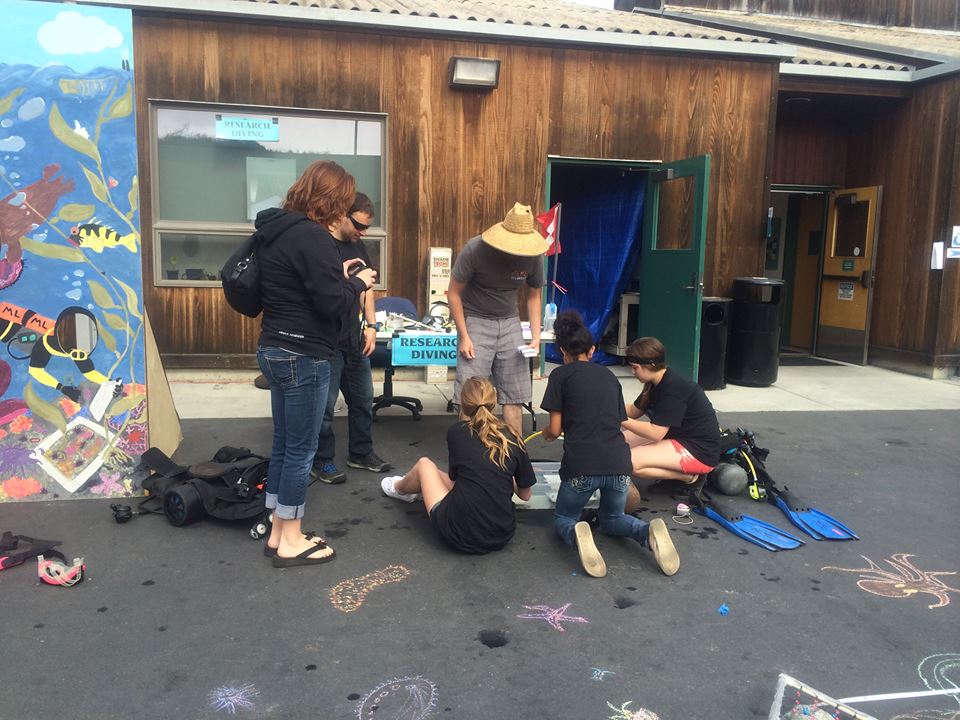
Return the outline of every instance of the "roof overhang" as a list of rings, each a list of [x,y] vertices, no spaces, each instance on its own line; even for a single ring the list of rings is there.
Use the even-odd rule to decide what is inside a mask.
[[[476,40],[531,42],[580,47],[596,47],[733,56],[755,59],[780,60],[792,58],[797,53],[793,47],[776,43],[702,39],[620,32],[606,32],[431,17],[251,2],[244,3],[231,0],[72,0],[72,4],[106,6],[136,10],[184,15],[210,16],[260,22],[330,25],[364,31],[402,31],[449,36],[467,36]]]

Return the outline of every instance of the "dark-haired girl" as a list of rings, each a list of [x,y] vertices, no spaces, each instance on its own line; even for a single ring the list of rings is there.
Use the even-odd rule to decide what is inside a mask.
[[[644,337],[634,341],[628,348],[627,359],[635,377],[644,384],[643,391],[632,404],[625,406],[628,419],[623,422],[624,435],[631,448],[632,474],[641,478],[678,480],[685,483],[695,483],[700,475],[706,475],[718,464],[721,452],[719,423],[712,405],[699,385],[666,365],[665,347],[656,337]],[[646,414],[650,422],[640,420]]]
[[[594,543],[589,523],[580,520],[582,510],[595,491],[599,489],[601,494],[598,517],[601,531],[610,535],[630,537],[651,550],[660,569],[667,575],[673,575],[679,569],[679,558],[664,521],[658,518],[649,524],[624,512],[630,481],[631,463],[630,450],[621,431],[621,422],[627,419],[620,383],[608,368],[590,362],[595,349],[593,338],[577,312],[565,311],[557,317],[554,327],[556,342],[562,352],[564,365],[551,371],[541,407],[550,414],[549,424],[542,434],[545,440],[552,441],[564,433],[564,450],[560,471],[561,483],[557,498],[555,514],[555,531],[569,546],[576,544],[585,571],[596,578],[606,575],[606,566]]]

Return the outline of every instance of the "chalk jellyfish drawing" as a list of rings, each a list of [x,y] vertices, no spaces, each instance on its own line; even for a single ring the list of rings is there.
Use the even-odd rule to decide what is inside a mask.
[[[624,703],[618,708],[607,701],[608,707],[615,712],[613,715],[609,716],[609,720],[660,720],[659,716],[654,712],[644,709],[632,710],[628,708],[633,702],[629,701]]]
[[[572,603],[568,603],[558,608],[551,608],[545,605],[528,606],[524,605],[525,609],[532,611],[531,613],[517,615],[518,618],[527,619],[537,619],[544,620],[553,627],[561,632],[566,631],[562,623],[566,622],[579,623],[589,623],[587,619],[576,616],[567,616],[566,611]]]
[[[224,710],[231,714],[236,714],[238,709],[250,709],[254,707],[253,699],[260,694],[253,684],[247,684],[242,686],[223,686],[215,689],[209,693],[210,706],[217,711]]]
[[[950,603],[949,592],[960,593],[960,588],[952,587],[939,580],[937,576],[956,575],[958,572],[931,572],[918,569],[909,560],[913,555],[901,553],[892,555],[890,559],[883,559],[893,570],[886,570],[870,559],[861,555],[869,566],[865,568],[844,568],[829,566],[820,569],[860,573],[861,576],[857,583],[860,588],[874,595],[892,598],[904,598],[920,593],[930,594],[936,597],[939,603],[928,605],[929,609],[944,607]]]
[[[402,565],[391,565],[363,576],[343,581],[339,583],[331,589],[330,594],[331,603],[339,610],[346,613],[358,610],[364,602],[367,594],[372,589],[385,584],[402,581],[411,575],[410,571]]]
[[[355,716],[360,720],[422,720],[430,714],[437,705],[438,691],[435,683],[419,676],[398,678],[382,683],[369,692],[358,705]]]

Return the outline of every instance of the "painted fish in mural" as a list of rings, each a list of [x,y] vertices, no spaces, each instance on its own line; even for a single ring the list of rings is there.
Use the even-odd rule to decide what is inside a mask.
[[[51,164],[44,167],[41,179],[0,199],[0,247],[5,252],[0,260],[0,290],[9,287],[20,277],[23,267],[21,238],[45,223],[51,215],[61,196],[74,190],[74,183],[72,179],[54,178],[60,170],[59,164]]]
[[[134,253],[137,253],[136,233],[121,235],[116,231],[103,225],[91,223],[71,228],[69,239],[74,245],[92,250],[97,253],[102,253],[104,249],[122,246]]]

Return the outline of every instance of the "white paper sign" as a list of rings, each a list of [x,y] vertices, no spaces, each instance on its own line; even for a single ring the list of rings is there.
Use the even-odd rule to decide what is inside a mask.
[[[947,248],[947,259],[960,259],[960,247],[956,248]]]
[[[931,258],[931,269],[938,270],[943,270],[944,244],[943,242],[938,241],[933,243]]]
[[[952,234],[951,247],[956,248],[960,248],[960,226],[953,226]]]
[[[838,300],[845,301],[853,301],[854,299],[855,286],[853,282],[842,281],[838,285]]]

